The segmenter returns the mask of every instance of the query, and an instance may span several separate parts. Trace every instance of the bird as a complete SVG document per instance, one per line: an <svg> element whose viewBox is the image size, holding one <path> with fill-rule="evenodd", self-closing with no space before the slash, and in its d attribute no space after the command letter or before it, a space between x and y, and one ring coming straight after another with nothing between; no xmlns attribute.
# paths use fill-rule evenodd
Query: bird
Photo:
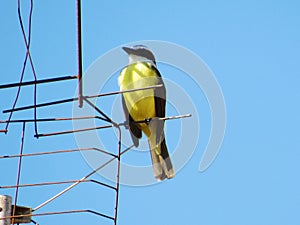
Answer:
<svg viewBox="0 0 300 225"><path fill-rule="evenodd" d="M127 126L126 127L130 132L133 143L137 148L139 145L139 139L141 139L143 133L147 136L154 174L154 176L157 180L161 181L167 178L173 178L175 174L166 143L164 132L164 120L160 119L165 117L166 99L166 89L163 80L159 71L158 71L155 57L153 53L147 46L141 45L133 45L135 46L121 48L129 55L129 62L127 66L123 68L118 78L118 82L122 93L122 104ZM162 86L148 89L126 92L126 90L135 89L139 89L157 85Z"/></svg>

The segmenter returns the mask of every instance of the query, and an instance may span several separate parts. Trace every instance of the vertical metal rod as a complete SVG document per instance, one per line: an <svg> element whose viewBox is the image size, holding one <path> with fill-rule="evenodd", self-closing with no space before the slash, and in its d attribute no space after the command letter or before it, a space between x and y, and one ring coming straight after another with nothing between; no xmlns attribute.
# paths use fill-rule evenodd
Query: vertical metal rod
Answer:
<svg viewBox="0 0 300 225"><path fill-rule="evenodd" d="M25 45L26 45L26 57L24 62L22 71L21 76L20 83L22 83L27 62L28 57L34 78L34 80L36 83L37 79L37 78L32 58L30 52L31 34L33 5L33 0L30 0L30 8L28 20L28 39L26 36L25 29L24 31L23 21L21 13L21 5L20 0L18 0L18 11L19 21L21 28ZM36 121L37 117L37 111L36 107L37 101L37 84L35 83L34 88L33 98L34 104L34 118ZM18 100L21 88L21 86L20 86L17 93L13 108L14 108ZM37 128L37 124L35 121L34 126L35 134L37 135L38 133ZM10 120L12 116L12 111L8 119ZM5 129L7 130L9 123L9 121Z"/></svg>
<svg viewBox="0 0 300 225"><path fill-rule="evenodd" d="M20 79L20 83L22 83L24 77L25 71L26 66L29 54L29 51L28 51L30 44L30 42L27 42L26 36L23 24L23 21L21 13L21 5L20 0L18 0L18 15L19 21L21 28L24 40L26 44L26 48L27 50L26 55L24 60L22 69ZM13 105L12 109L14 109L16 105L20 94L21 88L21 86L19 86L17 92ZM9 116L8 121L5 128L6 132L7 133L10 121L12 117L13 111L11 111ZM29 24L30 26L30 23Z"/></svg>
<svg viewBox="0 0 300 225"><path fill-rule="evenodd" d="M12 216L14 216L15 215L17 202L19 190L20 178L21 174L22 158L24 145L25 133L26 126L26 122L23 122L22 134L21 138L20 155L21 155L19 159L18 166L17 178L16 187L15 196L14 205L13 209ZM13 217L11 222L13 225L14 223L14 217Z"/></svg>
<svg viewBox="0 0 300 225"><path fill-rule="evenodd" d="M116 186L116 195L115 210L114 221L114 225L117 225L118 210L119 196L120 179L120 168L121 152L121 131L120 127L117 127L119 135L118 146L118 156L117 158L118 162L117 169Z"/></svg>
<svg viewBox="0 0 300 225"><path fill-rule="evenodd" d="M0 195L0 218L8 218L6 219L0 220L0 225L8 225L12 224L10 223L11 221L9 217L11 216L11 212L12 198L10 196L4 195Z"/></svg>
<svg viewBox="0 0 300 225"><path fill-rule="evenodd" d="M34 95L33 99L34 103L34 121L35 119L34 126L35 134L38 135L38 129L36 119L37 121L37 110L36 106L37 102L37 87L36 80L37 82L37 77L34 65L33 66L33 61L31 56L29 48L29 44L31 41L31 30L33 6L33 0L30 0L30 5L29 20L28 24L29 22L28 34L29 32L28 39L28 45L25 37L25 43L27 47L28 57L29 55L29 60L31 67L34 78L35 83L34 86Z"/></svg>
<svg viewBox="0 0 300 225"><path fill-rule="evenodd" d="M81 21L81 0L77 0L77 32L78 50L78 101L79 99L78 106L81 108L83 105L83 101L82 76L82 40Z"/></svg>

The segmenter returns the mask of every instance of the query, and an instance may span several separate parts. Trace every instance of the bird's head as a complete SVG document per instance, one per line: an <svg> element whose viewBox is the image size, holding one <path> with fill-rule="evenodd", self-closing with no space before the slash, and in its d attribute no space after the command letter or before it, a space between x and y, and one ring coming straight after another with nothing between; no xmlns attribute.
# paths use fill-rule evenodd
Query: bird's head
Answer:
<svg viewBox="0 0 300 225"><path fill-rule="evenodd" d="M131 47L123 47L123 49L129 56L129 63L131 64L137 62L149 62L155 66L156 66L156 61L153 53L150 49L143 45L135 45Z"/></svg>

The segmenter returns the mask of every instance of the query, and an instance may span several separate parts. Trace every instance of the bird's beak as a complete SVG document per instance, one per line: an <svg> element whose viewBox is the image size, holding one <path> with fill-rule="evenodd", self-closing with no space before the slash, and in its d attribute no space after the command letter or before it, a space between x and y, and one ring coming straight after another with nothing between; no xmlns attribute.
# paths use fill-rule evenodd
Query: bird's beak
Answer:
<svg viewBox="0 0 300 225"><path fill-rule="evenodd" d="M129 47L122 47L123 50L128 54L132 54L134 51L135 50Z"/></svg>

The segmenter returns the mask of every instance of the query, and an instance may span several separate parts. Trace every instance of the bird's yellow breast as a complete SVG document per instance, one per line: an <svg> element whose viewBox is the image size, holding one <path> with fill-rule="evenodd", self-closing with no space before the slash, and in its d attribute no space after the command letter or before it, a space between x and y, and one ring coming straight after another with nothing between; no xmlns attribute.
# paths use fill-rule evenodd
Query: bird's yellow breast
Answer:
<svg viewBox="0 0 300 225"><path fill-rule="evenodd" d="M123 69L119 77L119 83L121 91L139 88L142 88L158 84L156 71L152 68L150 63L144 62L138 62L133 64L132 64ZM134 120L137 121L143 120L149 118L155 117L155 112L154 91L153 89L145 90L123 93L125 103L129 113Z"/></svg>

